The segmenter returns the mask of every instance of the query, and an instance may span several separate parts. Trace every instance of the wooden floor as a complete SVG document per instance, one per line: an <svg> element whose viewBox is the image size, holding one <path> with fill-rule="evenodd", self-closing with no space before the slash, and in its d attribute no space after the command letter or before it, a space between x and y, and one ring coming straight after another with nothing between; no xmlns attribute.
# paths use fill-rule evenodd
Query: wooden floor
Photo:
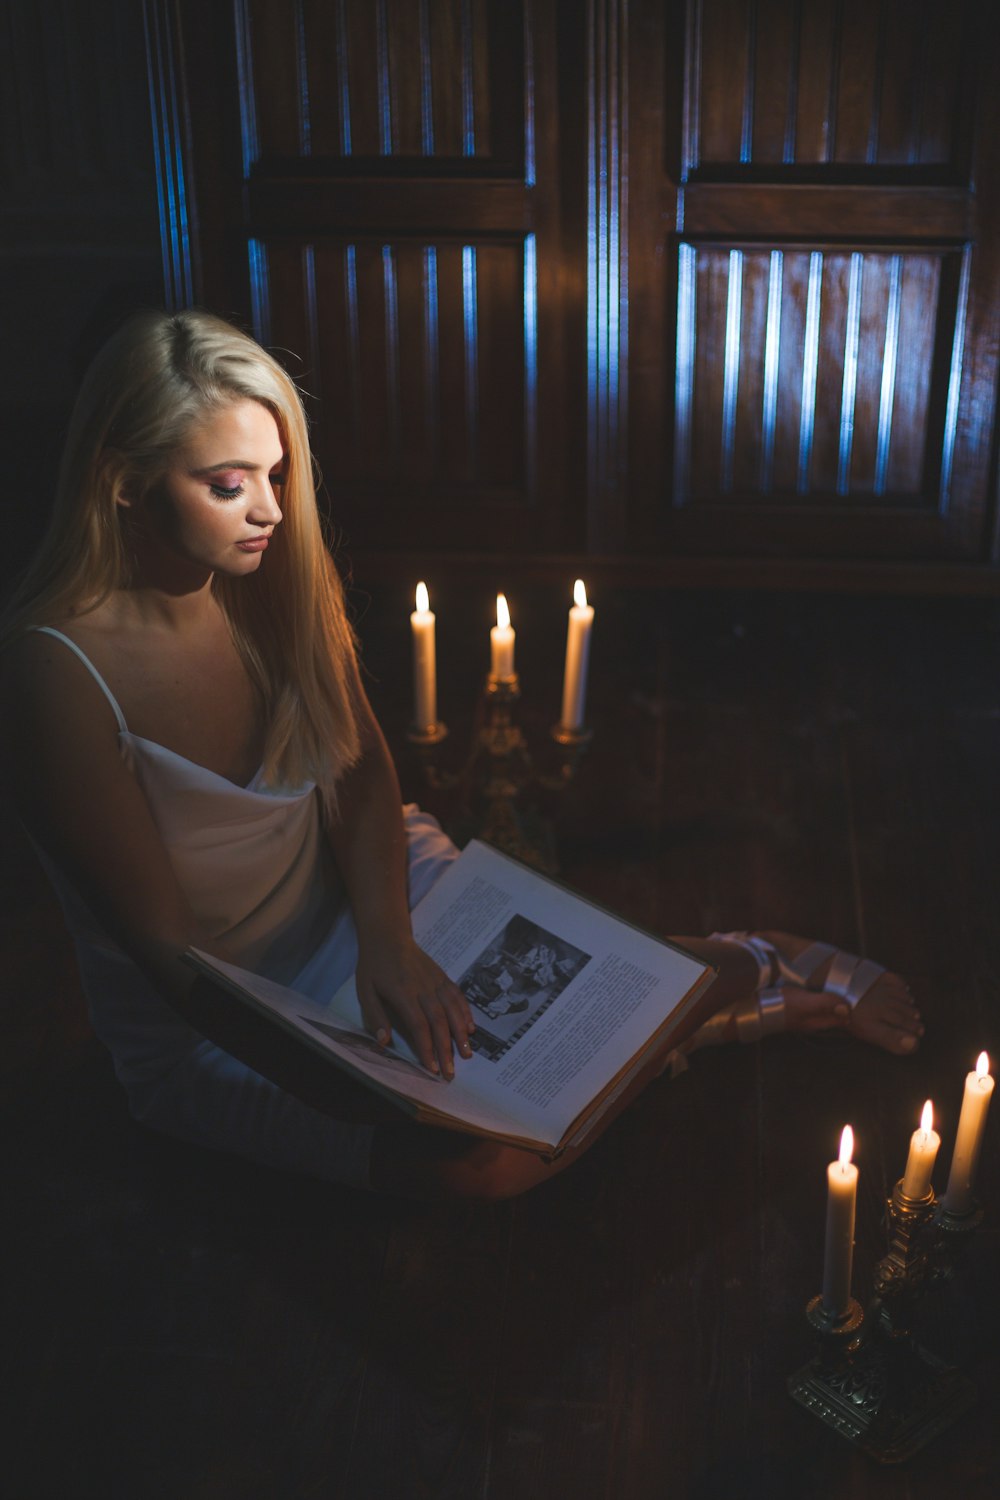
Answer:
<svg viewBox="0 0 1000 1500"><path fill-rule="evenodd" d="M878 1468L788 1399L785 1380L810 1354L803 1312L821 1277L825 1169L844 1121L854 1124L860 1173L855 1290L861 1297L884 1243L881 1212L924 1098L934 1098L947 1166L965 1071L983 1046L1000 1059L1000 601L607 590L598 596L592 679L593 749L554 813L563 878L639 923L672 934L769 924L835 940L906 972L925 1010L929 1034L918 1058L901 1061L851 1043L791 1039L701 1053L684 1076L655 1085L579 1165L544 1189L511 1204L429 1209L333 1190L155 1139L130 1123L106 1059L87 1034L57 913L13 828L4 844L3 1008L6 1395L0 1490L14 1500L321 1500L569 1500L995 1497L1000 1487L999 1109L994 1106L980 1182L988 1219L951 1285L927 1299L925 1344L961 1366L979 1388L978 1408L903 1468ZM446 764L460 763L486 652L493 580L436 585ZM388 587L355 598L374 699L399 756L406 793L450 813L405 750L409 596ZM510 579L526 731L537 749L556 715L566 600Z"/></svg>

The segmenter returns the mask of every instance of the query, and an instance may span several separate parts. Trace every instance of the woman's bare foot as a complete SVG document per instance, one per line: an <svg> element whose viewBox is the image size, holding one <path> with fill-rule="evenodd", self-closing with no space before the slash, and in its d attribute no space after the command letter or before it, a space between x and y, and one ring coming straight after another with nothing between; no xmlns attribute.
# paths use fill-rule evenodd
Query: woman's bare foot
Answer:
<svg viewBox="0 0 1000 1500"><path fill-rule="evenodd" d="M810 975L807 989L782 981L782 992L785 998L787 1030L809 1032L839 1028L858 1038L900 1055L912 1054L925 1030L906 983L899 975L885 971L853 1008L837 995L821 991L833 959L827 959ZM783 959L792 961L812 944L809 940L779 931L762 931L757 934L771 944Z"/></svg>

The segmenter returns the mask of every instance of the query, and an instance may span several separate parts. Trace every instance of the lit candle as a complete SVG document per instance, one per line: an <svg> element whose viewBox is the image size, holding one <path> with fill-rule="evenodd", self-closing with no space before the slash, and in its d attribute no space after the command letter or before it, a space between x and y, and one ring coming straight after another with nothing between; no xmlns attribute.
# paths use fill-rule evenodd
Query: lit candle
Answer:
<svg viewBox="0 0 1000 1500"><path fill-rule="evenodd" d="M563 729L577 730L583 727L590 642L594 613L593 607L588 606L584 581L577 579L574 586L574 604L569 611L562 706L560 725Z"/></svg>
<svg viewBox="0 0 1000 1500"><path fill-rule="evenodd" d="M930 1190L932 1171L940 1145L940 1136L932 1129L933 1119L932 1103L928 1099L923 1108L919 1129L912 1133L907 1162L902 1184L902 1192L908 1198L918 1200L925 1198Z"/></svg>
<svg viewBox="0 0 1000 1500"><path fill-rule="evenodd" d="M506 597L502 593L497 595L497 624L491 630L491 675L496 678L509 678L514 676L514 660L515 632L510 623L510 617Z"/></svg>
<svg viewBox="0 0 1000 1500"><path fill-rule="evenodd" d="M435 614L429 610L428 592L425 583L419 582L416 589L416 607L410 616L413 644L414 698L414 726L422 730L429 728L436 723L436 673Z"/></svg>
<svg viewBox="0 0 1000 1500"><path fill-rule="evenodd" d="M954 1151L943 1206L953 1214L965 1214L973 1205L973 1187L994 1081L989 1071L989 1056L984 1052L979 1055L975 1071L966 1074L962 1107Z"/></svg>
<svg viewBox="0 0 1000 1500"><path fill-rule="evenodd" d="M847 1312L850 1301L858 1169L851 1161L853 1150L853 1132L850 1126L845 1126L841 1135L839 1159L829 1164L827 1169L828 1189L822 1304L825 1312L839 1317Z"/></svg>

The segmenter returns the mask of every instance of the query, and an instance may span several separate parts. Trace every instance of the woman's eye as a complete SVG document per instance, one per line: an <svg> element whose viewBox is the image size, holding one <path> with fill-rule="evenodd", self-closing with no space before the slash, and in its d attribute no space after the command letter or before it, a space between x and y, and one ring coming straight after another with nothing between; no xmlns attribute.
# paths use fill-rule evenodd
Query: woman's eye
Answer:
<svg viewBox="0 0 1000 1500"><path fill-rule="evenodd" d="M242 493L245 485L241 482L232 487L227 487L216 484L210 484L211 493L218 498L223 499L233 499Z"/></svg>

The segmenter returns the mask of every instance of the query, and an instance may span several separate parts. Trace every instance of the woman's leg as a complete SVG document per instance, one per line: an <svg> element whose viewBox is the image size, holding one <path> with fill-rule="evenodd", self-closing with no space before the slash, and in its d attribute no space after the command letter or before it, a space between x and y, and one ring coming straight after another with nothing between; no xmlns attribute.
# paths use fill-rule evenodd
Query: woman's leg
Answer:
<svg viewBox="0 0 1000 1500"><path fill-rule="evenodd" d="M375 1125L370 1165L370 1182L374 1189L429 1201L459 1197L492 1200L514 1197L552 1178L575 1161L664 1069L664 1050L658 1048L633 1081L596 1124L578 1148L569 1149L549 1164L532 1152L493 1141L476 1139L454 1132L415 1126L407 1123ZM749 952L735 944L707 939L678 939L681 945L718 968L717 977L698 1005L698 1018L702 1020L724 1007L737 1005L753 997L758 970Z"/></svg>

